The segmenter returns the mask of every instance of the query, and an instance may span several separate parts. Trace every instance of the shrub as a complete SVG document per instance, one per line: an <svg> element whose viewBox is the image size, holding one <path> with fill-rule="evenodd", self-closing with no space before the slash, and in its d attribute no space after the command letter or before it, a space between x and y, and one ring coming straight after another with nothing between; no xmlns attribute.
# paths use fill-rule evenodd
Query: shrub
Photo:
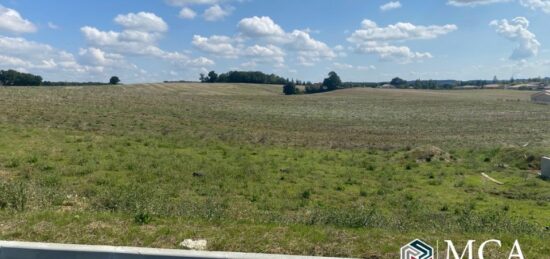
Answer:
<svg viewBox="0 0 550 259"><path fill-rule="evenodd" d="M307 190L303 192L301 196L302 196L303 199L309 199L311 196L311 192L308 190Z"/></svg>
<svg viewBox="0 0 550 259"><path fill-rule="evenodd" d="M307 87L306 85L305 92L308 94L310 94L324 92L324 88L320 85L308 85Z"/></svg>
<svg viewBox="0 0 550 259"><path fill-rule="evenodd" d="M145 212L138 212L134 217L134 221L136 224L143 225L149 224L152 220L152 217L149 213Z"/></svg>
<svg viewBox="0 0 550 259"><path fill-rule="evenodd" d="M283 93L286 95L293 95L298 93L298 89L297 89L295 84L291 82L287 83L286 83L283 88Z"/></svg>

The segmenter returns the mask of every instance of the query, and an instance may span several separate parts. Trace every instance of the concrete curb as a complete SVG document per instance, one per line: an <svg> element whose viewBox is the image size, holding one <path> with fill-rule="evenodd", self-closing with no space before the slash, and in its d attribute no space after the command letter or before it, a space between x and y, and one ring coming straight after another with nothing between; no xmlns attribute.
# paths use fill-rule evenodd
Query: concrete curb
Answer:
<svg viewBox="0 0 550 259"><path fill-rule="evenodd" d="M101 246L60 244L7 241L0 241L0 259L55 259L59 258L74 259L98 259L102 258L115 259L215 259L280 259L284 258L295 259L322 259L320 258L331 259L328 257L298 256L268 254L248 253L220 252L211 252L180 250L147 248L127 247Z"/></svg>

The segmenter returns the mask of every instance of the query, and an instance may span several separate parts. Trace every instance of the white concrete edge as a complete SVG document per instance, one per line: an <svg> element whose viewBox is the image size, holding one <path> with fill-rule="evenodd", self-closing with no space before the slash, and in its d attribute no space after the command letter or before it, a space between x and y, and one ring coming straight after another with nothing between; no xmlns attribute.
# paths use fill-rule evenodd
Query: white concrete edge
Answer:
<svg viewBox="0 0 550 259"><path fill-rule="evenodd" d="M90 253L107 253L133 255L167 256L187 258L197 258L214 259L218 258L243 259L280 259L284 258L297 259L338 259L333 257L298 256L270 254L250 253L228 252L217 252L197 251L187 250L165 249L148 248L128 247L105 246L87 245L61 244L12 241L0 241L0 254L3 249L34 250L45 251L50 251L73 252L77 253L81 252Z"/></svg>

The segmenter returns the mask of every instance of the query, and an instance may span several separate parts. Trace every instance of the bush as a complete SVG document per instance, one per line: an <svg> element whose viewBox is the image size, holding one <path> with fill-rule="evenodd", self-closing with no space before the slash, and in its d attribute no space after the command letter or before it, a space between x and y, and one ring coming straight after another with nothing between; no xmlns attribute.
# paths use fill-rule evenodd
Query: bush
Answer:
<svg viewBox="0 0 550 259"><path fill-rule="evenodd" d="M320 85L308 85L307 87L306 85L305 92L308 94L318 93L323 92L325 91L323 87Z"/></svg>
<svg viewBox="0 0 550 259"><path fill-rule="evenodd" d="M137 213L134 217L134 221L136 224L143 225L149 224L152 220L152 216L149 213L145 212L139 212L141 213Z"/></svg>
<svg viewBox="0 0 550 259"><path fill-rule="evenodd" d="M286 95L293 95L298 93L298 89L297 89L295 84L291 82L287 83L286 83L283 88L283 93Z"/></svg>

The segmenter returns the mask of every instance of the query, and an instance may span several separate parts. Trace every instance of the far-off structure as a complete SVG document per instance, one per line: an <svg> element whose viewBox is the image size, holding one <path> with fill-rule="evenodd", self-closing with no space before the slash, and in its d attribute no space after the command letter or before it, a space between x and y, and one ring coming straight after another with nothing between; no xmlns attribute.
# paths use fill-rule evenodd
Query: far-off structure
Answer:
<svg viewBox="0 0 550 259"><path fill-rule="evenodd" d="M544 157L542 158L541 167L541 176L546 179L550 179L550 157Z"/></svg>
<svg viewBox="0 0 550 259"><path fill-rule="evenodd" d="M541 92L533 94L531 97L531 100L536 103L546 104L550 104L550 90L546 90Z"/></svg>

